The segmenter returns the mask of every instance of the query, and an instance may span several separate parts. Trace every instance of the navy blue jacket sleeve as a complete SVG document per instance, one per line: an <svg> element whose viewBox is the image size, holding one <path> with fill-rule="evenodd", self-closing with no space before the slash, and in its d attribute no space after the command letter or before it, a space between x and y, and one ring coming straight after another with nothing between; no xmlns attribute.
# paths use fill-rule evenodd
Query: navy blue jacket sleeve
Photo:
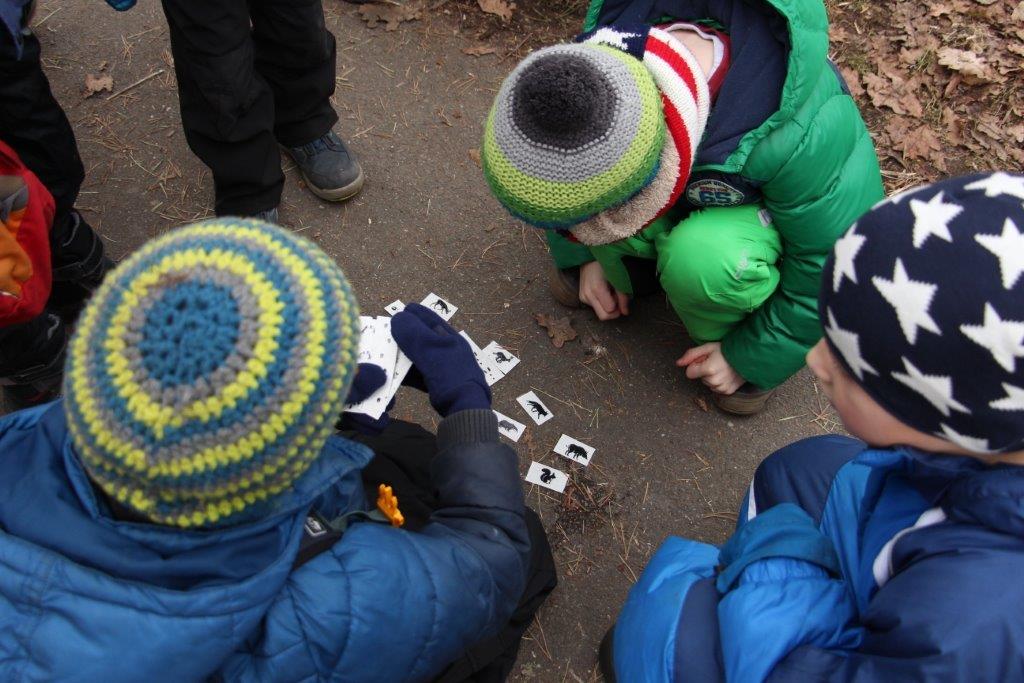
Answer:
<svg viewBox="0 0 1024 683"><path fill-rule="evenodd" d="M515 451L499 442L496 419L490 410L465 410L448 417L440 424L432 476L440 503L427 526L415 533L380 524L362 523L351 526L340 541L292 575L286 597L268 617L260 653L276 653L272 659L259 661L274 670L253 669L252 678L272 678L286 670L291 681L313 676L326 679L394 682L429 680L478 641L497 632L508 620L523 592L530 548Z"/></svg>
<svg viewBox="0 0 1024 683"><path fill-rule="evenodd" d="M1021 565L1017 552L999 552L999 539L994 537L988 547L971 549L966 542L956 554L928 555L917 550L903 559L904 565L872 598L860 621L863 627L861 644L854 650L837 650L806 645L793 650L777 664L768 681L995 681L1024 680L1024 658L1020 657L1019 645L1024 639L1024 622L1019 618L1023 590L1019 589ZM914 536L928 534L927 530L915 532Z"/></svg>

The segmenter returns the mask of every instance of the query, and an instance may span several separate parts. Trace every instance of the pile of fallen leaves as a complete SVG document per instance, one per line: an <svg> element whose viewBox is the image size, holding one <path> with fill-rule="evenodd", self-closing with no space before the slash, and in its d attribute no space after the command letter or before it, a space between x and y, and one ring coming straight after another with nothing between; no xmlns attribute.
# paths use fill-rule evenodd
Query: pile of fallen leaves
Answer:
<svg viewBox="0 0 1024 683"><path fill-rule="evenodd" d="M382 24L387 31L395 31L402 22L415 21L422 18L424 11L433 11L447 4L449 0L405 0L401 2L397 0L382 0L378 2L373 1L361 3L358 12L371 29ZM511 21L517 3L510 0L476 0L477 7L485 13L499 18L504 22Z"/></svg>
<svg viewBox="0 0 1024 683"><path fill-rule="evenodd" d="M1024 0L940 0L928 3L906 0L882 3L867 0L828 0L833 55L860 106L874 138L892 190L948 174L1000 168L1018 170L1024 163Z"/></svg>

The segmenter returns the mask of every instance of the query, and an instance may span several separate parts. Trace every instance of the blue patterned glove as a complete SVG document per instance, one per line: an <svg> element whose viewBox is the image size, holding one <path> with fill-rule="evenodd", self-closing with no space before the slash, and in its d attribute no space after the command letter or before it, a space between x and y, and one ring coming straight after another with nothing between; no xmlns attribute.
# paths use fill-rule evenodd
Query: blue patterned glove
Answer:
<svg viewBox="0 0 1024 683"><path fill-rule="evenodd" d="M491 409L491 392L468 344L455 330L436 314L419 304L411 304L392 318L392 333L398 345L422 374L432 407L443 417L468 409Z"/></svg>
<svg viewBox="0 0 1024 683"><path fill-rule="evenodd" d="M130 9L135 6L137 0L106 0L109 5L113 8L118 11L126 11Z"/></svg>

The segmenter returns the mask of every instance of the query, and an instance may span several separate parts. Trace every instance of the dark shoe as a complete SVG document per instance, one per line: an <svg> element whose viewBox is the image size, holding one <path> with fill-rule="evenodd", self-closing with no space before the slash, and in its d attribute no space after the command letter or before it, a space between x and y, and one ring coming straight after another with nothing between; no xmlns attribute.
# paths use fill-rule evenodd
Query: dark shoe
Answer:
<svg viewBox="0 0 1024 683"><path fill-rule="evenodd" d="M601 642L599 647L598 660L599 668L604 678L605 683L616 683L616 678L614 666L613 653L614 625L608 629Z"/></svg>
<svg viewBox="0 0 1024 683"><path fill-rule="evenodd" d="M117 264L105 255L105 249L102 241L77 210L71 210L68 219L68 225L52 235L59 241L54 247L53 276L52 290L47 306L70 324L75 320L91 294L99 287L107 273Z"/></svg>
<svg viewBox="0 0 1024 683"><path fill-rule="evenodd" d="M356 195L362 188L364 181L364 175L358 160L347 148L344 143L334 132L330 131L313 142L287 150L297 165L310 190L319 197L328 201L344 201Z"/></svg>
<svg viewBox="0 0 1024 683"><path fill-rule="evenodd" d="M768 400L774 393L775 389L762 389L747 383L731 395L713 394L713 399L718 408L724 412L739 416L748 416L758 413L763 410Z"/></svg>
<svg viewBox="0 0 1024 683"><path fill-rule="evenodd" d="M47 402L57 397L61 389L68 333L67 327L59 316L48 310L30 321L0 329L0 380L5 398L12 408L21 409Z"/></svg>
<svg viewBox="0 0 1024 683"><path fill-rule="evenodd" d="M261 211L252 216L252 218L276 225L279 225L279 212L277 206L276 207L262 211Z"/></svg>
<svg viewBox="0 0 1024 683"><path fill-rule="evenodd" d="M559 304L571 308L582 308L582 303L579 297L579 288L580 284L579 275L580 269L577 267L561 270L552 263L549 267L549 289L552 296Z"/></svg>

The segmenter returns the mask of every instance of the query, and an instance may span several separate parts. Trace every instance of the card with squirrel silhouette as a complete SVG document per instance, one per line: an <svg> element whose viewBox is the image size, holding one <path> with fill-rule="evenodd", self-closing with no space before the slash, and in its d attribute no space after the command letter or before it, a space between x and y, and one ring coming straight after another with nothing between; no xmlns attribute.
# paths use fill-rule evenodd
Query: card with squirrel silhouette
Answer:
<svg viewBox="0 0 1024 683"><path fill-rule="evenodd" d="M531 465L529 470L525 478L527 482L541 486L560 493L564 492L565 487L569 477L563 472L554 468L534 461Z"/></svg>

